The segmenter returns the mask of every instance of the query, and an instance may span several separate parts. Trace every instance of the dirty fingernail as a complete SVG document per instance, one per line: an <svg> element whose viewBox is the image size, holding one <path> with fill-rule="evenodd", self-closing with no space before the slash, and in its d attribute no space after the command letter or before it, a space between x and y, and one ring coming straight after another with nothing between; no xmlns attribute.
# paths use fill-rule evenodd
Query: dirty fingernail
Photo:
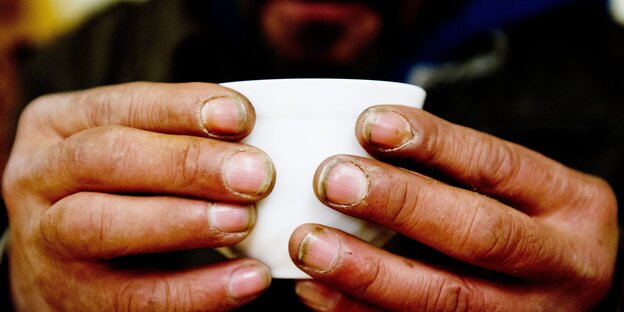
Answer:
<svg viewBox="0 0 624 312"><path fill-rule="evenodd" d="M201 121L206 131L213 135L224 136L238 135L245 131L247 124L247 112L244 104L241 99L234 97L225 96L221 97L216 97L209 100L204 103L201 109Z"/></svg>
<svg viewBox="0 0 624 312"><path fill-rule="evenodd" d="M315 228L304 237L299 247L298 254L298 260L302 262L302 264L312 269L322 272L327 272L333 268L339 258L341 247L339 240L332 234L328 231L322 228Z"/></svg>
<svg viewBox="0 0 624 312"><path fill-rule="evenodd" d="M270 275L268 269L259 265L247 265L249 266L244 266L237 269L232 272L228 283L228 291L231 296L235 298L241 299L257 295L268 287L271 281Z"/></svg>
<svg viewBox="0 0 624 312"><path fill-rule="evenodd" d="M366 115L362 125L362 133L366 141L371 145L386 149L399 148L411 140L414 136L413 130L407 119L401 115L393 111L377 109L371 109Z"/></svg>
<svg viewBox="0 0 624 312"><path fill-rule="evenodd" d="M223 203L214 203L210 209L210 214L211 224L220 231L230 233L238 233L247 231L254 222L255 216L255 209L250 205L243 206L239 205Z"/></svg>
<svg viewBox="0 0 624 312"><path fill-rule="evenodd" d="M336 159L325 165L319 177L317 189L321 197L332 203L339 205L355 205L364 200L368 193L369 187L369 180L367 175L361 167L347 160Z"/></svg>
<svg viewBox="0 0 624 312"><path fill-rule="evenodd" d="M225 185L229 190L245 195L262 195L269 191L273 184L274 176L274 169L272 163L268 157L258 152L244 151L240 151L231 155L227 160L224 166L223 172Z"/></svg>
<svg viewBox="0 0 624 312"><path fill-rule="evenodd" d="M304 303L315 310L324 311L332 310L337 304L341 297L341 293L337 291L321 286L314 282L305 281L297 283L295 290L296 294L302 299Z"/></svg>

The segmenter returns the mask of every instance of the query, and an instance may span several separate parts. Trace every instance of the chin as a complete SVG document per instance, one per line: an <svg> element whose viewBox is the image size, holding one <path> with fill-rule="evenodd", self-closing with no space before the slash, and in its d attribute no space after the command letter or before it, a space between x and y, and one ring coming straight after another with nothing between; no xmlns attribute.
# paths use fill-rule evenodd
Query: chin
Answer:
<svg viewBox="0 0 624 312"><path fill-rule="evenodd" d="M331 1L274 0L267 1L261 13L261 25L263 33L269 44L279 56L298 61L307 61L321 63L329 63L344 64L354 61L372 45L376 42L380 34L382 25L382 19L378 11L358 1Z"/></svg>

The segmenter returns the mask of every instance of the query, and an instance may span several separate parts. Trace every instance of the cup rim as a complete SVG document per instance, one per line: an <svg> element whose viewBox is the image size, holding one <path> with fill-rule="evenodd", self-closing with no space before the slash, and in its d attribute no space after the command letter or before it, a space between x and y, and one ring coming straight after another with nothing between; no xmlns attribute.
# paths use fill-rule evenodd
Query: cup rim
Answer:
<svg viewBox="0 0 624 312"><path fill-rule="evenodd" d="M426 96L426 91L420 86L406 82L402 82L385 80L370 79L352 78L278 78L254 79L222 82L218 84L228 87L229 85L252 84L250 83L259 84L288 83L320 83L361 84L367 84L384 85L409 88L412 88L422 93L421 96Z"/></svg>

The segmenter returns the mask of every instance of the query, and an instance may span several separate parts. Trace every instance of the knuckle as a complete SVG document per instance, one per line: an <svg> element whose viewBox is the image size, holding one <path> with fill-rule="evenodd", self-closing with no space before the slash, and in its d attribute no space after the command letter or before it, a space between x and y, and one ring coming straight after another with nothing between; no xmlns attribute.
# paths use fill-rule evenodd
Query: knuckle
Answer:
<svg viewBox="0 0 624 312"><path fill-rule="evenodd" d="M23 212L14 210L19 205L14 205L11 201L14 199L18 200L17 193L22 198L25 193L33 191L33 174L41 174L33 169L38 163L36 157L40 156L40 153L35 153L33 148L29 145L37 140L29 140L34 132L33 130L39 131L53 124L45 121L51 116L44 111L57 95L44 95L33 100L21 111L18 125L21 133L25 133L25 136L16 136L10 156L4 168L0 170L1 177L2 195L7 204L7 211L10 215L14 215Z"/></svg>
<svg viewBox="0 0 624 312"><path fill-rule="evenodd" d="M147 281L139 279L134 279L124 283L118 288L113 296L113 311L185 311L212 310L216 307L207 307L196 300L196 293L190 286L174 283L166 279L151 279Z"/></svg>
<svg viewBox="0 0 624 312"><path fill-rule="evenodd" d="M112 221L103 204L96 204L100 201L95 201L88 207L81 206L83 202L69 197L62 200L48 210L46 214L41 220L40 226L42 239L46 245L61 254L66 256L81 257L102 257L106 258L111 251L108 250L106 242L111 240L112 234ZM80 210L80 213L76 213L76 209Z"/></svg>
<svg viewBox="0 0 624 312"><path fill-rule="evenodd" d="M201 153L201 146L200 142L197 138L191 137L186 141L186 144L180 148L175 157L174 166L172 166L174 173L173 175L180 185L185 186L195 185L200 175L200 165L199 160Z"/></svg>
<svg viewBox="0 0 624 312"><path fill-rule="evenodd" d="M84 173L81 169L86 165L91 166L90 160L93 158L91 149L83 144L83 140L79 140L81 136L74 136L67 140L62 144L58 146L58 167L66 170L62 170L67 172L72 181L81 182L84 178Z"/></svg>
<svg viewBox="0 0 624 312"><path fill-rule="evenodd" d="M42 112L48 111L51 105L51 102L58 102L61 98L69 96L74 93L69 92L67 93L57 93L42 95L37 97L30 101L27 106L23 109L21 113L21 117L30 120L37 120L41 118L45 118L47 115Z"/></svg>
<svg viewBox="0 0 624 312"><path fill-rule="evenodd" d="M95 127L116 122L113 120L107 120L113 116L114 116L115 110L112 106L112 99L110 99L112 93L99 92L94 94L84 92L76 94L76 102L87 108L84 112L86 113L84 117L88 128Z"/></svg>
<svg viewBox="0 0 624 312"><path fill-rule="evenodd" d="M59 219L56 215L49 213L53 208L47 211L41 219L39 225L39 229L40 237L42 241L43 245L49 249L52 249L60 252L61 246L60 242L63 236L60 232L61 227L59 227ZM68 254L68 251L63 253Z"/></svg>
<svg viewBox="0 0 624 312"><path fill-rule="evenodd" d="M20 117L20 124L29 124L42 116L40 113L41 107L47 106L51 95L44 95L36 98L31 101L22 111Z"/></svg>
<svg viewBox="0 0 624 312"><path fill-rule="evenodd" d="M117 291L114 297L114 301L113 305L115 311L151 311L160 310L165 311L172 310L170 305L171 299L171 294L169 285L166 280L156 281L151 284L143 283L139 280L132 280L123 284Z"/></svg>
<svg viewBox="0 0 624 312"><path fill-rule="evenodd" d="M421 190L417 188L411 187L409 182L403 179L402 179L392 184L387 191L386 201L383 205L385 210L384 215L387 219L389 224L396 228L404 229L408 231L419 226L417 222L420 218L415 217L414 214L417 213L417 207L419 202L419 198L423 195Z"/></svg>
<svg viewBox="0 0 624 312"><path fill-rule="evenodd" d="M24 171L17 168L22 166L15 164L18 162L22 162L24 157L20 157L20 160L16 159L14 155L9 161L6 166L3 173L1 181L2 193L2 197L6 202L6 207L8 215L14 215L14 213L19 212L14 210L12 203L12 199L18 194L24 194L23 189L27 189L28 185L28 179Z"/></svg>
<svg viewBox="0 0 624 312"><path fill-rule="evenodd" d="M132 169L129 165L136 156L133 150L133 145L132 141L124 131L125 129L119 126L107 126L103 127L93 128L71 137L61 147L59 159L61 168L65 168L72 180L84 185L94 184L99 180L98 175L94 175L93 167L97 165L97 172L105 172L113 175L127 173Z"/></svg>
<svg viewBox="0 0 624 312"><path fill-rule="evenodd" d="M440 280L431 287L429 298L435 298L432 300L427 300L428 304L425 309L427 311L452 312L469 311L485 311L483 302L484 301L477 293L474 289L467 285L464 281L456 279L452 279L448 280Z"/></svg>
<svg viewBox="0 0 624 312"><path fill-rule="evenodd" d="M519 222L509 215L502 214L497 216L481 218L476 215L471 222L468 230L464 231L465 237L459 241L464 241L463 250L475 261L479 263L508 263L518 260L516 256L516 250L521 250L520 246L523 242L524 235L525 231Z"/></svg>
<svg viewBox="0 0 624 312"><path fill-rule="evenodd" d="M386 276L383 272L383 268L380 260L368 256L361 264L360 271L361 275L356 279L353 280L353 284L351 286L354 292L364 297L377 294L381 292L383 293L385 288L384 284L383 277Z"/></svg>
<svg viewBox="0 0 624 312"><path fill-rule="evenodd" d="M437 122L433 122L430 118L418 118L417 123L419 124L420 140L415 141L415 146L413 147L425 151L425 153L419 153L419 157L422 162L428 163L434 159L437 151L441 149L442 145L446 143L445 126Z"/></svg>
<svg viewBox="0 0 624 312"><path fill-rule="evenodd" d="M474 152L473 158L476 168L483 168L480 175L478 185L487 190L494 189L506 185L512 185L519 172L519 167L520 157L516 149L510 144L498 144L492 141L487 141L490 143L483 145L478 145L478 147L484 146L481 148L477 148Z"/></svg>
<svg viewBox="0 0 624 312"><path fill-rule="evenodd" d="M601 222L601 226L605 224L614 224L614 220L617 220L617 215L618 205L615 193L609 182L600 177L590 176L588 185L582 188L577 194L582 194L583 202L578 206L581 206L582 210L586 211L592 215L594 220Z"/></svg>
<svg viewBox="0 0 624 312"><path fill-rule="evenodd" d="M81 118L84 122L87 128L116 124L132 124L144 117L145 113L142 108L146 98L152 94L148 88L150 83L140 82L133 82L124 84L97 88L72 93L74 102L79 103L82 107L86 107ZM139 92L144 88L145 92Z"/></svg>
<svg viewBox="0 0 624 312"><path fill-rule="evenodd" d="M58 110L52 109L51 108L82 100L85 96L83 95L84 91L77 91L73 92L57 93L40 96L31 101L22 112L20 119L20 126L33 127L38 127L38 130L47 128L57 135L63 138L69 135L64 127L65 123L59 121Z"/></svg>

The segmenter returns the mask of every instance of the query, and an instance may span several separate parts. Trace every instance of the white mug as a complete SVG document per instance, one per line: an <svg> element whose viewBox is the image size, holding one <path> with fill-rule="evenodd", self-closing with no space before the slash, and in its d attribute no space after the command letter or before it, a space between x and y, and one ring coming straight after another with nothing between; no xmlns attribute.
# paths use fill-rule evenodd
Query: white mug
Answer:
<svg viewBox="0 0 624 312"><path fill-rule="evenodd" d="M249 99L256 111L256 123L252 133L242 142L258 147L268 154L276 168L276 181L272 193L257 204L257 220L254 229L246 239L232 248L222 248L221 252L229 256L243 256L257 259L268 266L274 278L310 278L295 266L289 257L288 248L289 237L296 227L305 223L316 223L340 229L378 246L385 244L394 233L382 227L337 212L323 205L315 196L312 185L315 172L319 164L328 157L338 154L368 156L355 137L355 122L362 111L371 106L382 104L398 104L422 108L426 94L424 90L414 85L393 82L349 79L277 79L222 83L222 85L237 91Z"/></svg>

